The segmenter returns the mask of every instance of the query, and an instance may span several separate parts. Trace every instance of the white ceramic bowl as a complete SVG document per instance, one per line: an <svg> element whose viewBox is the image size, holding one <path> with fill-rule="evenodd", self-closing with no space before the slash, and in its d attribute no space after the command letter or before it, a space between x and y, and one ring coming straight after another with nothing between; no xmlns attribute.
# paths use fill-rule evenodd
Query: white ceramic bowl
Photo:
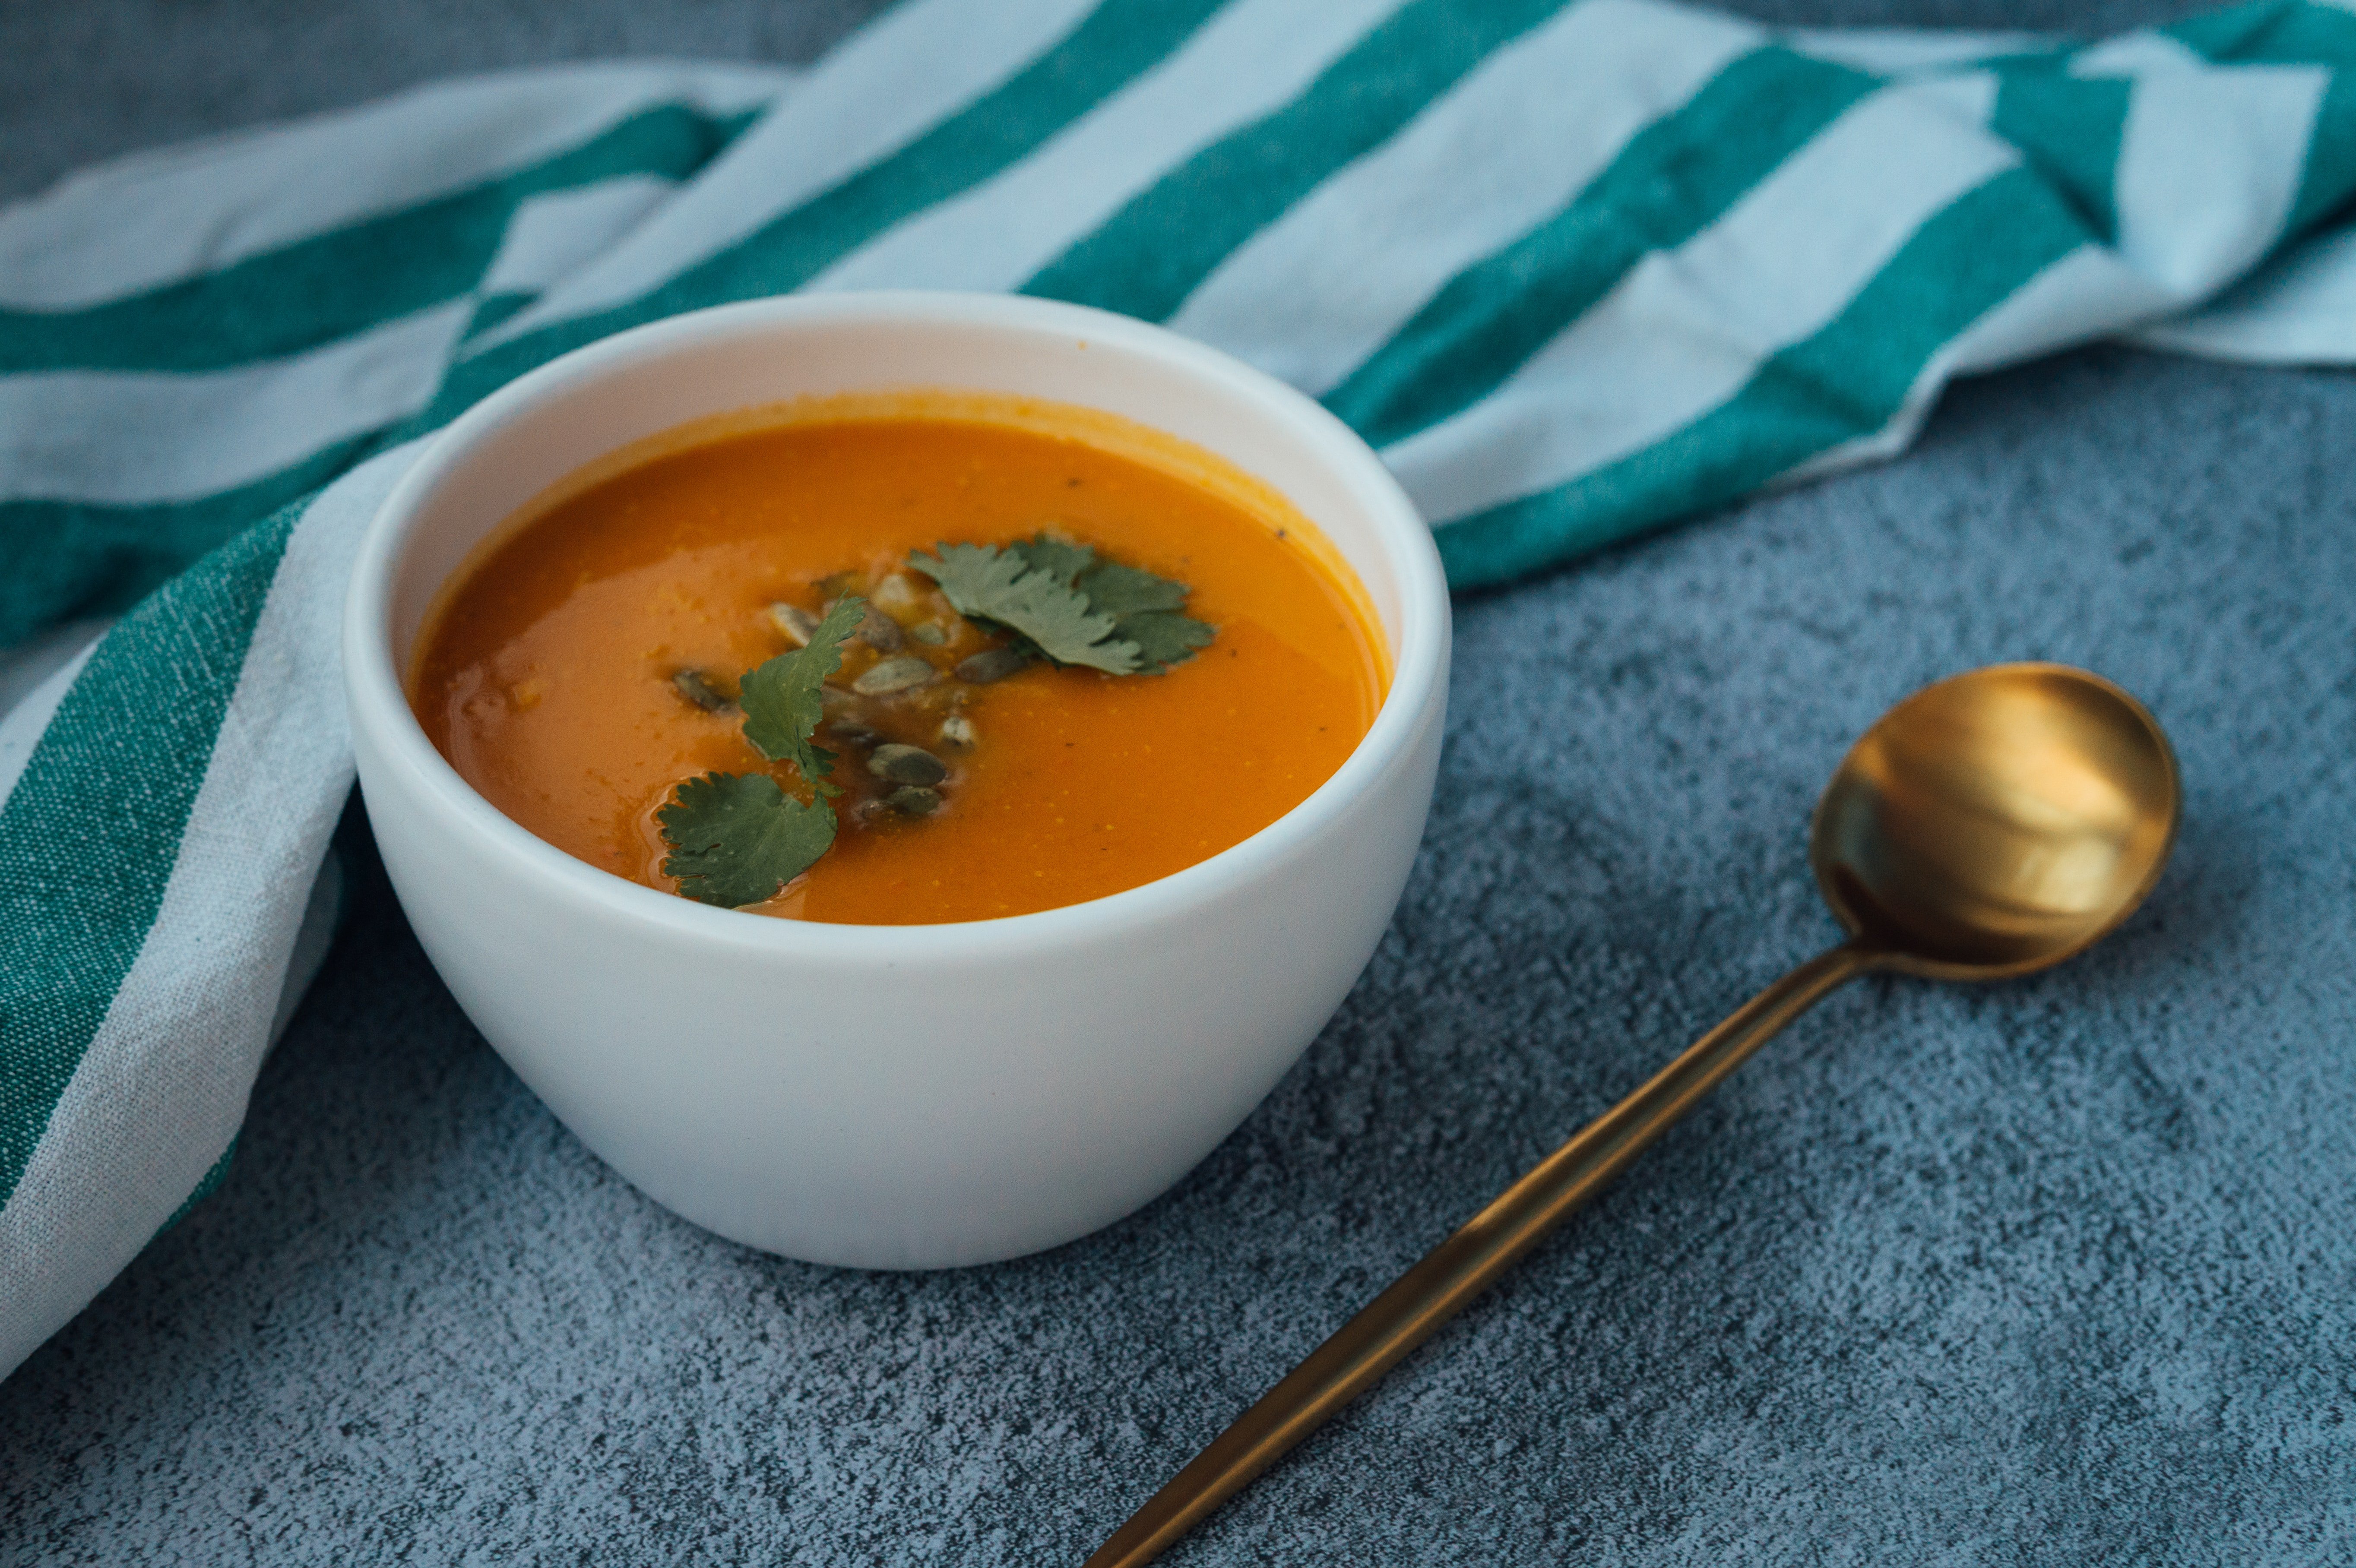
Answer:
<svg viewBox="0 0 2356 1568"><path fill-rule="evenodd" d="M1303 1051L1347 993L1389 920L1421 837L1440 750L1451 628L1443 576L1429 531L1373 453L1314 402L1226 357L1135 320L1062 304L997 296L879 293L790 297L711 309L637 328L562 357L492 395L437 436L386 502L361 549L348 608L344 657L360 783L385 865L421 943L470 1018L516 1072L587 1146L664 1206L737 1242L811 1261L867 1267L936 1267L1000 1259L1057 1244L1121 1217L1164 1189L1235 1127ZM561 478L618 448L689 421L791 398L928 386L1020 394L1097 408L1196 443L1278 489L1327 534L1365 583L1393 656L1393 683L1370 732L1339 771L1304 803L1240 845L1163 880L1078 906L977 923L881 928L781 921L706 907L596 870L535 837L492 808L435 752L406 705L400 675L435 592L486 533Z"/></svg>

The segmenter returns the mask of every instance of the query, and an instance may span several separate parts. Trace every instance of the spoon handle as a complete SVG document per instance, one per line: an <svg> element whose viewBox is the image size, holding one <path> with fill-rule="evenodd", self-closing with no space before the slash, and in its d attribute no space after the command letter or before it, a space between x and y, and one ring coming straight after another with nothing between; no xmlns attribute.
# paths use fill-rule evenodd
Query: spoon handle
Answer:
<svg viewBox="0 0 2356 1568"><path fill-rule="evenodd" d="M1852 943L1830 949L1780 977L1615 1106L1585 1127L1440 1244L1325 1341L1153 1496L1088 1560L1085 1568L1140 1568L1287 1453L1475 1298L1557 1225L1589 1199L1763 1042L1829 991L1873 966L1877 955Z"/></svg>

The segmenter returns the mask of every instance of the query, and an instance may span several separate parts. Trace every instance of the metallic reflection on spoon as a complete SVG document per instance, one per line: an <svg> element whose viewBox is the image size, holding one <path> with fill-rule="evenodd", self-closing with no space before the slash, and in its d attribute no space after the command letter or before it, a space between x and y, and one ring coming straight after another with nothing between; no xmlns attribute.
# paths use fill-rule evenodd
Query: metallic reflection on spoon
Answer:
<svg viewBox="0 0 2356 1568"><path fill-rule="evenodd" d="M1089 1559L1087 1568L1139 1568L1260 1473L1462 1309L1783 1025L1846 980L1879 969L1939 979L1987 980L2029 973L2074 955L2122 923L2155 885L2177 832L2180 794L2174 757L2152 716L2118 687L2083 671L2051 664L2013 664L1976 670L1922 689L1889 710L1846 756L1820 800L1811 829L1811 859L1818 883L1851 937L1778 980L1515 1184L1355 1317L1191 1462Z"/></svg>
<svg viewBox="0 0 2356 1568"><path fill-rule="evenodd" d="M1848 753L1821 799L1812 827L1811 859L1825 895L1847 927L1879 955L1878 966L1933 978L1977 980L2027 973L2074 955L2112 929L2141 901L2158 878L2177 828L2179 785L2165 738L2141 705L2108 682L2062 666L2012 664L1977 671L1929 687L1893 708Z"/></svg>

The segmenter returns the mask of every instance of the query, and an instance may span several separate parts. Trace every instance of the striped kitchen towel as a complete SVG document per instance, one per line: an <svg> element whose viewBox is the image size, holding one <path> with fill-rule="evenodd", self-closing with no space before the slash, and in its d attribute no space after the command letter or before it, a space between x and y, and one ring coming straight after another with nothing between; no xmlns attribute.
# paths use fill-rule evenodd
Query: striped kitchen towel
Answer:
<svg viewBox="0 0 2356 1568"><path fill-rule="evenodd" d="M434 87L364 109L107 165L0 214L0 1374L70 1317L223 1168L262 1052L327 925L321 857L350 782L335 631L355 538L423 435L517 373L613 330L680 310L787 290L918 286L1031 292L1158 320L1258 364L1319 399L1376 445L1429 516L1457 584L1497 583L1765 485L1902 448L1948 378L2105 336L2253 360L2332 362L2356 357L2356 232L2329 227L2356 186L2356 16L2322 4L2254 5L2091 46L2013 35L1783 33L1654 0L908 0L809 71L647 63L541 70Z"/></svg>

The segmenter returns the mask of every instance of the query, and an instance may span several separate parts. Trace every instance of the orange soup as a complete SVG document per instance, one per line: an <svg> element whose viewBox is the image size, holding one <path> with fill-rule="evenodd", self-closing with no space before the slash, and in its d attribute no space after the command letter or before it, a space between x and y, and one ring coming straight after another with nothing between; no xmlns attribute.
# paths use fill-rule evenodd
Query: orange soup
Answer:
<svg viewBox="0 0 2356 1568"><path fill-rule="evenodd" d="M697 776L768 773L794 802L811 803L810 781L747 741L745 673L794 650L830 607L862 597L867 609L825 683L814 742L833 753L833 841L807 870L747 909L774 916L872 925L965 921L1012 915L1092 900L1165 876L1237 843L1301 802L1340 765L1367 731L1384 693L1386 659L1348 568L1280 497L1205 453L1085 411L965 400L951 411L825 411L689 436L576 480L496 533L435 605L412 666L411 703L435 746L498 809L586 863L675 892L663 812ZM1162 670L1120 674L1054 660L999 621L958 613L948 587L910 563L949 559L944 545L1036 550L1053 545L1065 561L1095 560L1180 583L1205 645Z"/></svg>

